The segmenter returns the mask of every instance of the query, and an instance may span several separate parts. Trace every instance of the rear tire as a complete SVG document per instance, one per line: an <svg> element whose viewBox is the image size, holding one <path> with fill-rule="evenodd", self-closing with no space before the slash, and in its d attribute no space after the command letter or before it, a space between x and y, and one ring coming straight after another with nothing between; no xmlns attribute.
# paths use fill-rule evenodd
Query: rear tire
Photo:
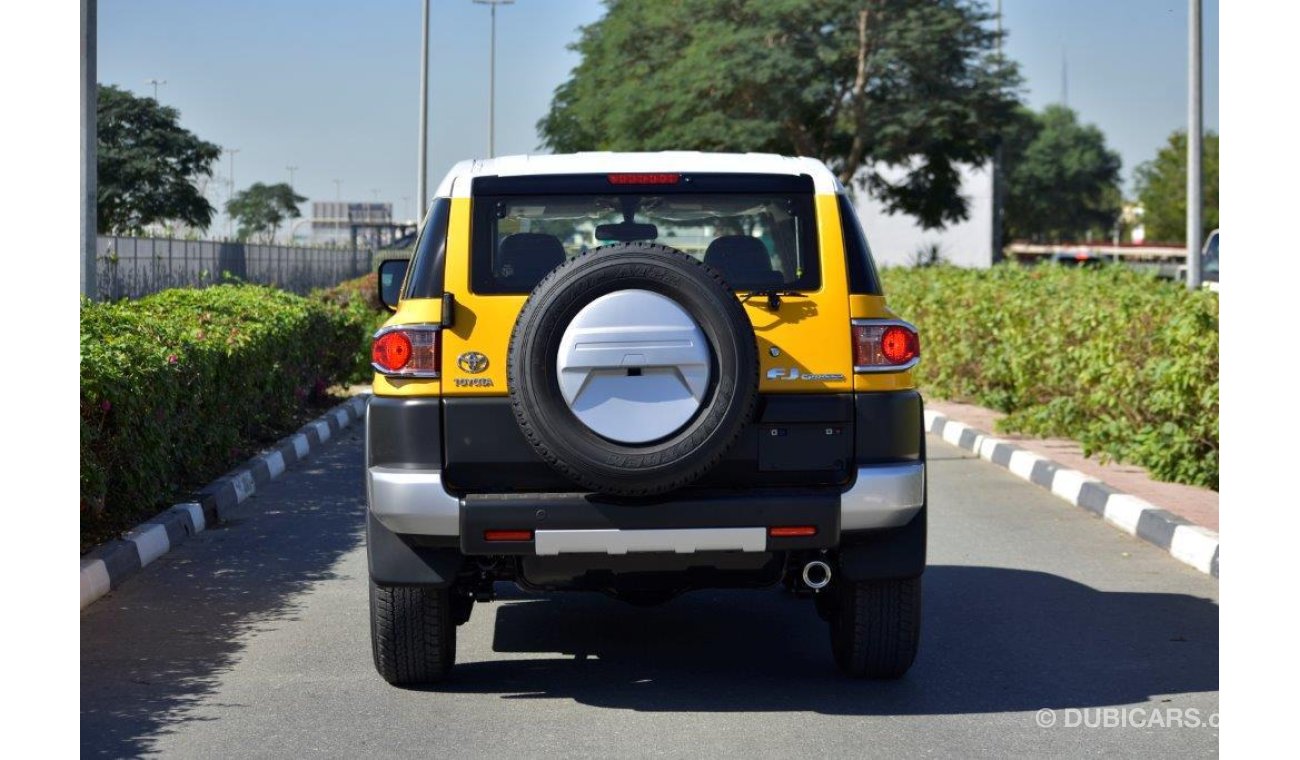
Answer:
<svg viewBox="0 0 1300 760"><path fill-rule="evenodd" d="M456 639L456 625L452 613L449 590L420 586L389 586L370 580L370 612L373 656L377 671L389 683L395 685L413 685L437 682L446 677L454 664Z"/></svg>
<svg viewBox="0 0 1300 760"><path fill-rule="evenodd" d="M642 497L662 494L690 484L721 462L753 417L758 395L758 358L754 330L743 306L720 274L681 251L657 243L632 242L595 248L553 269L529 295L512 331L507 366L508 387L515 419L525 438L542 459L583 489L611 495ZM556 354L574 317L597 298L624 290L646 290L665 297L689 314L707 341L712 364L710 388L692 420L660 440L636 444L620 443L600 435L579 420L560 390Z"/></svg>
<svg viewBox="0 0 1300 760"><path fill-rule="evenodd" d="M836 584L837 603L830 621L832 651L838 666L848 675L856 678L895 679L905 674L914 661L918 648L921 620L921 577L899 580L843 581Z"/></svg>

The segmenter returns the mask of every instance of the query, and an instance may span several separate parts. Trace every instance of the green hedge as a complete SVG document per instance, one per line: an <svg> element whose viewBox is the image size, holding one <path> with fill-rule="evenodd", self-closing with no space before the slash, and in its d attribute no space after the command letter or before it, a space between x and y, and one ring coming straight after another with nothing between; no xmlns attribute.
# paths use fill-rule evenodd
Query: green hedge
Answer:
<svg viewBox="0 0 1300 760"><path fill-rule="evenodd" d="M312 297L337 307L347 313L352 320L365 327L360 332L354 355L354 369L345 381L356 383L369 383L374 375L371 363L371 346L373 333L392 315L379 299L377 272L341 283L333 288L313 292Z"/></svg>
<svg viewBox="0 0 1300 760"><path fill-rule="evenodd" d="M1049 266L1029 268L1006 264L983 271L944 267L886 270L883 275L890 308L921 329L923 358L917 375L923 390L943 398L976 403L1009 413L999 426L1004 431L1074 438L1090 453L1143 466L1159 479L1218 488L1219 447L1218 296L1208 291L1190 293L1180 286L1120 267L1089 270Z"/></svg>
<svg viewBox="0 0 1300 760"><path fill-rule="evenodd" d="M326 402L326 388L357 373L359 340L373 328L358 309L342 308L318 298L304 298L265 286L223 285L200 289L169 290L134 301L81 304L81 487L83 544L154 512L183 487L199 485L223 473L263 443L287 433L304 421L311 405Z"/></svg>

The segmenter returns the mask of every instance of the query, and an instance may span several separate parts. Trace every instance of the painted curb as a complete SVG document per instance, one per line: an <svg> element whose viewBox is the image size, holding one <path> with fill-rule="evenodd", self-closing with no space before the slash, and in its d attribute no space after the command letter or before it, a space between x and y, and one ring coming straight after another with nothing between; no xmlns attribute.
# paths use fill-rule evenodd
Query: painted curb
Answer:
<svg viewBox="0 0 1300 760"><path fill-rule="evenodd" d="M1133 495L1118 490L1098 479L1027 450L936 412L925 410L926 431L939 436L946 442L978 455L982 459L1009 470L1017 476L1043 488L1074 505L1091 511L1116 528L1165 550L1178 560L1214 577L1219 578L1219 537L1217 532L1207 529Z"/></svg>
<svg viewBox="0 0 1300 760"><path fill-rule="evenodd" d="M224 521L232 509L252 496L259 486L277 478L293 465L301 461L352 423L363 419L369 394L360 394L334 407L267 450L214 481L200 491L196 501L177 504L126 533L122 539L110 541L95 548L80 559L80 605L83 609L192 536Z"/></svg>

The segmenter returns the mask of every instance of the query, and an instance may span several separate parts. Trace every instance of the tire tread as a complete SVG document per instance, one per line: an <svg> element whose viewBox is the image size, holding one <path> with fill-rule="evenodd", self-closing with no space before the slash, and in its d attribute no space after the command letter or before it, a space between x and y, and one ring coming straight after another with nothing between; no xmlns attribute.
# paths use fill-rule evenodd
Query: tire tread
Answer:
<svg viewBox="0 0 1300 760"><path fill-rule="evenodd" d="M396 685L411 685L436 682L446 677L454 663L456 628L451 614L448 590L416 586L394 586L378 584L371 580L370 585L372 647L376 669L388 683Z"/></svg>
<svg viewBox="0 0 1300 760"><path fill-rule="evenodd" d="M848 675L859 678L894 679L903 676L914 662L919 644L921 617L921 581L920 577L911 579L871 581L844 581L838 592L840 596L837 610L830 623L832 648L837 664Z"/></svg>

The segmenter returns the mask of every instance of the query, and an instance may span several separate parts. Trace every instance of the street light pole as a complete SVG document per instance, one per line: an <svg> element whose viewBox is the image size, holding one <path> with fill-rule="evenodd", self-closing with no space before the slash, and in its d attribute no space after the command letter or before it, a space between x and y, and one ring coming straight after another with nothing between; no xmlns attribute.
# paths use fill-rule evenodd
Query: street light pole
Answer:
<svg viewBox="0 0 1300 760"><path fill-rule="evenodd" d="M297 166L287 166L286 169L289 174L289 183L291 190L294 186L294 174L300 168Z"/></svg>
<svg viewBox="0 0 1300 760"><path fill-rule="evenodd" d="M429 35L429 24L430 4L429 0L423 1L420 85L420 102L417 171L417 198L419 205L419 213L423 214L427 201L428 97Z"/></svg>
<svg viewBox="0 0 1300 760"><path fill-rule="evenodd" d="M80 205L81 239L80 295L95 300L98 295L96 265L97 239L97 70L97 7L96 0L81 0L80 10L81 52L81 110L80 119L81 133L80 158L81 200Z"/></svg>
<svg viewBox="0 0 1300 760"><path fill-rule="evenodd" d="M992 189L993 193L992 204L992 240L991 263L996 264L1002 261L1005 242L1003 238L1003 164L1004 160L1003 139L999 136L993 157L992 170ZM996 14L996 57L999 68L1003 63L1002 50L1003 25L1002 8L1002 0L998 0Z"/></svg>
<svg viewBox="0 0 1300 760"><path fill-rule="evenodd" d="M1187 286L1189 290L1199 289L1201 285L1202 189L1202 63L1201 0L1189 0L1189 78L1188 127L1186 240L1187 244Z"/></svg>
<svg viewBox="0 0 1300 760"><path fill-rule="evenodd" d="M490 6L491 24L490 44L489 123L489 148L488 157L492 158L495 154L494 138L495 116L495 47L496 9L498 5L514 4L514 0L472 0L477 4L484 4Z"/></svg>
<svg viewBox="0 0 1300 760"><path fill-rule="evenodd" d="M235 192L234 157L241 150L237 148L227 148L226 151L230 159L230 166L228 182L229 189L227 199L227 204L232 200ZM233 218L230 214L229 209L227 209L228 225L228 238L233 238Z"/></svg>
<svg viewBox="0 0 1300 760"><path fill-rule="evenodd" d="M158 103L158 89L159 85L166 85L168 80L160 80L155 78L147 81L146 84L149 84L153 86L153 99Z"/></svg>

